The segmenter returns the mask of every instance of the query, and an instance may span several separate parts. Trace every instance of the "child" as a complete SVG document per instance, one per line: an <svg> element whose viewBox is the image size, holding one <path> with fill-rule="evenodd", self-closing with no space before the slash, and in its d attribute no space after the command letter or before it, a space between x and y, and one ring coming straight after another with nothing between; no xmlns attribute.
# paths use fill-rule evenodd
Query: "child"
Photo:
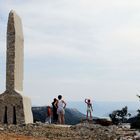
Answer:
<svg viewBox="0 0 140 140"><path fill-rule="evenodd" d="M92 105L90 101L90 99L85 99L85 103L87 104L87 113L86 117L88 121L88 116L90 112L90 119L92 119L92 112L93 110Z"/></svg>
<svg viewBox="0 0 140 140"><path fill-rule="evenodd" d="M49 124L51 124L51 120L52 114L51 107L49 106L47 106L47 116L45 122Z"/></svg>

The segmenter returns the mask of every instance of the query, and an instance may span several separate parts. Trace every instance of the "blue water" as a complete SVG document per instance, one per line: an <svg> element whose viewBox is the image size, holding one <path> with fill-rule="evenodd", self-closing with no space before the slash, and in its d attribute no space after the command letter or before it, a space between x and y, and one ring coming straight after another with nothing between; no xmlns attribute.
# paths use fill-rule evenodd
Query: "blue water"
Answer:
<svg viewBox="0 0 140 140"><path fill-rule="evenodd" d="M140 109L140 102L131 102L127 101L126 103L126 101L122 102L124 101L118 102L120 101L116 102L118 101L113 102L113 101L108 102L106 101L107 102L103 101L95 101L93 104L93 116L98 117L108 117L108 116L112 111L116 110L121 109L126 106L128 107L128 112L132 114L132 116L135 116L137 114L137 110ZM77 102L68 102L67 105L68 108L75 108L84 114L86 114L86 104L84 102L80 102L81 101Z"/></svg>

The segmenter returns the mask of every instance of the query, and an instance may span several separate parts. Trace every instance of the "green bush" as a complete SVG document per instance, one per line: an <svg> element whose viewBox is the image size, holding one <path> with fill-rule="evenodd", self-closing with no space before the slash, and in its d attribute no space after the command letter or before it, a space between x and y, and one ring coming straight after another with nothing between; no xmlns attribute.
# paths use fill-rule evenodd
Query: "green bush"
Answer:
<svg viewBox="0 0 140 140"><path fill-rule="evenodd" d="M126 105L125 107L120 110L116 110L114 111L110 114L109 115L109 116L112 121L112 123L117 125L117 124L126 122L128 118L127 119L128 115L130 118L131 114L129 112L128 114L128 109Z"/></svg>

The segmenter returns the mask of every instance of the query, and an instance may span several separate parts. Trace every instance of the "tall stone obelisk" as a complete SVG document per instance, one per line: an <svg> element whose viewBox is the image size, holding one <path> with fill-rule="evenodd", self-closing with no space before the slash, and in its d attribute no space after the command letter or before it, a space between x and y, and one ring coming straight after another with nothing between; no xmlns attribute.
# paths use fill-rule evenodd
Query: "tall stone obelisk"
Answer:
<svg viewBox="0 0 140 140"><path fill-rule="evenodd" d="M20 17L13 11L12 10L9 14L7 29L7 49L6 68L6 90L4 93L0 95L0 123L5 124L16 124L29 123L33 123L33 117L31 109L31 104L30 99L24 96L23 95L23 64L24 50L23 46L24 41L23 36L22 25Z"/></svg>

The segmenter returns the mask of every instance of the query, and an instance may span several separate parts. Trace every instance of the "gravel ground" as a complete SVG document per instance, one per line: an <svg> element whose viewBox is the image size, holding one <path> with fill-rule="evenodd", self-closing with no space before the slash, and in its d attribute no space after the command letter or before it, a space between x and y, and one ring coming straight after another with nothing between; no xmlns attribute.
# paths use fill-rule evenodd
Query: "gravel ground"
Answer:
<svg viewBox="0 0 140 140"><path fill-rule="evenodd" d="M51 125L38 123L38 124L18 125L8 125L0 126L0 140L45 140L140 140L140 134L138 130L131 129L126 127L118 126L110 125L112 126L104 126L86 123L79 123L81 124L71 126L67 125Z"/></svg>

